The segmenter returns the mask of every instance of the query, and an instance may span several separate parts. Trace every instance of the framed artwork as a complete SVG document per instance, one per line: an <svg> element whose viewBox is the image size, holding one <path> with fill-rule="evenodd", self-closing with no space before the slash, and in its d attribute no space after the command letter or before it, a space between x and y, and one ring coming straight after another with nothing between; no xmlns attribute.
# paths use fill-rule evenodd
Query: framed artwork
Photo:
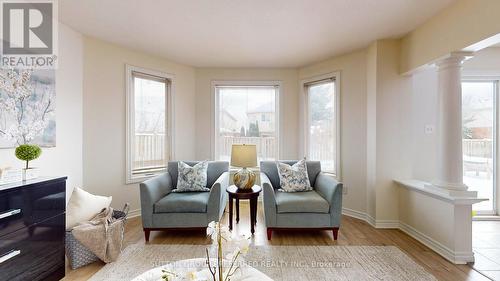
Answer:
<svg viewBox="0 0 500 281"><path fill-rule="evenodd" d="M12 148L24 143L34 144L44 147L54 147L56 143L55 95L55 70L48 69L30 70L0 69L0 148Z"/></svg>

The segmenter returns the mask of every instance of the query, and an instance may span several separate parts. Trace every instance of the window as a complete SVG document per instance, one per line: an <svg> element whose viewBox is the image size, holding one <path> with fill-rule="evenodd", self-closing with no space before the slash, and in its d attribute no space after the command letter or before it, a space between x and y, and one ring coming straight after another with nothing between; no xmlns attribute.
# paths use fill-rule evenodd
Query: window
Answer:
<svg viewBox="0 0 500 281"><path fill-rule="evenodd" d="M165 171L167 163L170 157L170 141L168 137L170 128L170 90L171 78L164 74L152 71L137 68L131 66L127 66L127 166L127 183L138 182L162 172Z"/></svg>
<svg viewBox="0 0 500 281"><path fill-rule="evenodd" d="M478 198L486 198L490 200L482 202L473 205L473 208L480 214L496 214L496 165L497 129L496 131L497 116L498 80L484 79L476 79L462 81L462 118L463 160L464 182L469 188L469 190L478 191Z"/></svg>
<svg viewBox="0 0 500 281"><path fill-rule="evenodd" d="M214 87L215 95L215 143L214 154L216 160L230 160L230 156L232 144L255 144L257 147L258 162L262 160L275 160L279 158L278 147L279 134L278 123L278 105L279 83L271 83L267 82L255 83L251 85L239 85L235 82L217 82Z"/></svg>
<svg viewBox="0 0 500 281"><path fill-rule="evenodd" d="M330 76L303 82L306 97L306 149L305 147L307 160L317 160L321 161L323 171L330 173L338 177L340 176L339 161L339 139L338 135L339 131L339 104L335 76Z"/></svg>

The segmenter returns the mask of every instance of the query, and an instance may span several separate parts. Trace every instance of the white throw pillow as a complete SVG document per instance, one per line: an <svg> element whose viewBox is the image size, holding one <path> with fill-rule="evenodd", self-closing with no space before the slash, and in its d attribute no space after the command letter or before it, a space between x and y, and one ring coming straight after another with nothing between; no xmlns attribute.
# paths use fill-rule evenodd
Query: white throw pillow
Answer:
<svg viewBox="0 0 500 281"><path fill-rule="evenodd" d="M87 221L91 219L105 208L108 208L110 205L112 200L112 196L108 197L95 195L91 194L80 188L76 187L73 191L66 209L66 229L70 230L77 225L82 222Z"/></svg>
<svg viewBox="0 0 500 281"><path fill-rule="evenodd" d="M312 189L308 176L307 168L305 159L299 161L292 166L284 163L278 162L277 163L278 172L280 180L280 187L279 191L286 192L294 192L311 191Z"/></svg>
<svg viewBox="0 0 500 281"><path fill-rule="evenodd" d="M178 165L178 179L176 189L173 190L173 192L191 192L210 191L210 189L206 187L207 183L207 173L208 163L209 162L205 161L198 163L192 167L185 163L179 160Z"/></svg>

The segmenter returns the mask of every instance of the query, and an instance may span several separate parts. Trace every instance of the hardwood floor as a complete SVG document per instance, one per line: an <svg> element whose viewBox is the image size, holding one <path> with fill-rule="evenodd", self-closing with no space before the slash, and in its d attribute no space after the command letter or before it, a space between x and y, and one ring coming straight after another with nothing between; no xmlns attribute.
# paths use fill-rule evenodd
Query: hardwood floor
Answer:
<svg viewBox="0 0 500 281"><path fill-rule="evenodd" d="M255 245L378 245L382 246L389 245L396 246L440 280L458 281L463 280L490 280L469 265L455 265L449 262L419 242L399 230L387 229L376 229L361 220L343 216L338 240L334 242L331 231L311 231L283 232L277 231L273 232L272 240L268 242L263 216L262 207L259 202L256 230L252 240ZM151 235L150 243L155 244L209 244L209 240L203 231L175 231L159 232L153 231ZM145 243L140 216L127 221L125 236L125 246L136 243ZM101 261L73 271L67 267L65 280L87 280L104 265ZM240 202L240 220L239 224L233 223L233 231L239 234L250 235L249 212L249 205L244 202ZM226 212L222 221L228 224L228 216Z"/></svg>

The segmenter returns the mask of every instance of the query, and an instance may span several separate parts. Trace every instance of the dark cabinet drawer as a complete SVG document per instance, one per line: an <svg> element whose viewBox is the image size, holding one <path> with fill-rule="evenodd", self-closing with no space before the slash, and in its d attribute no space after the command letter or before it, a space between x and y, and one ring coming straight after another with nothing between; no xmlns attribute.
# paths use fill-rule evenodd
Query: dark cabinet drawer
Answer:
<svg viewBox="0 0 500 281"><path fill-rule="evenodd" d="M37 223L0 238L0 280L58 280L63 278L65 266L64 249L65 215L62 214L55 217Z"/></svg>
<svg viewBox="0 0 500 281"><path fill-rule="evenodd" d="M0 193L0 237L22 228L58 215L65 211L65 181L57 181L46 184L42 183L35 186L29 186L21 189L17 188L6 192Z"/></svg>

